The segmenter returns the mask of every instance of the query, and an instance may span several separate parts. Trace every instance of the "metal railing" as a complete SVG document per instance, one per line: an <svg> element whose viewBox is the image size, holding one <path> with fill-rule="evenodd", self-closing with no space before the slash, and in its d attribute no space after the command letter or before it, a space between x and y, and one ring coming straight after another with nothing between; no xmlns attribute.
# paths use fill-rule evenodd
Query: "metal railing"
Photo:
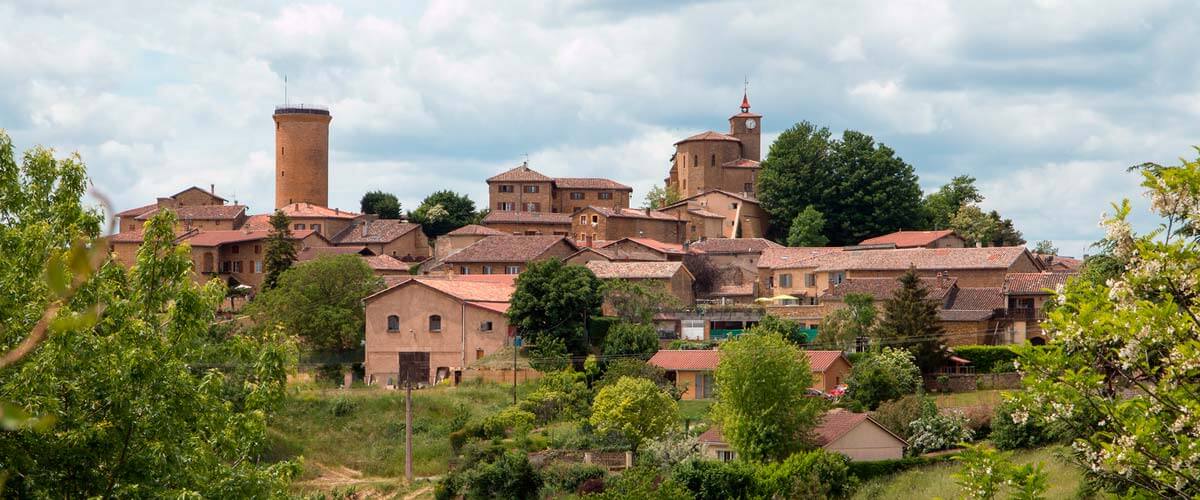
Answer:
<svg viewBox="0 0 1200 500"><path fill-rule="evenodd" d="M328 107L324 106L307 104L300 103L302 104L291 104L275 105L275 113L278 114L284 113L289 114L313 114L326 115L330 114Z"/></svg>

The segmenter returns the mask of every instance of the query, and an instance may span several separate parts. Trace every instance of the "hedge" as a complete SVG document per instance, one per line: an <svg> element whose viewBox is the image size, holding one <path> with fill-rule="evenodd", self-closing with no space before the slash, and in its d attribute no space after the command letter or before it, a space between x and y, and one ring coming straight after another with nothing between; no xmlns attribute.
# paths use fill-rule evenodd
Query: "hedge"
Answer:
<svg viewBox="0 0 1200 500"><path fill-rule="evenodd" d="M1015 371L1012 361L1019 357L1011 346L970 345L972 346L961 346L953 348L953 355L969 360L977 373L999 373Z"/></svg>
<svg viewBox="0 0 1200 500"><path fill-rule="evenodd" d="M864 482L879 477L891 475L911 468L945 462L950 460L953 454L946 454L932 457L908 457L900 459L861 462L853 461L848 463L850 475L857 477L859 481Z"/></svg>

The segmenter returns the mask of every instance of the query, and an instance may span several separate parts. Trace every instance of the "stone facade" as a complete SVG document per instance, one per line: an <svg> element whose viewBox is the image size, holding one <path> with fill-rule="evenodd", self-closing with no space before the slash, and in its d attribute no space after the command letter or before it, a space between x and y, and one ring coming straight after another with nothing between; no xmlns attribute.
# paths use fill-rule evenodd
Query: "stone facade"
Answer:
<svg viewBox="0 0 1200 500"><path fill-rule="evenodd" d="M717 189L754 197L761 153L761 115L750 112L749 100L744 95L740 113L729 117L729 133L722 133L709 131L686 138L676 143L676 150L671 170L665 183L685 197Z"/></svg>
<svg viewBox="0 0 1200 500"><path fill-rule="evenodd" d="M278 108L273 116L276 126L275 156L276 160L275 185L275 209L294 203L310 203L324 207L328 205L328 133L331 116L327 110L294 108Z"/></svg>
<svg viewBox="0 0 1200 500"><path fill-rule="evenodd" d="M720 190L711 190L696 194L664 208L663 211L688 220L688 227L686 233L691 241L707 238L765 238L769 217L755 198ZM719 223L714 224L716 217L720 217Z"/></svg>
<svg viewBox="0 0 1200 500"><path fill-rule="evenodd" d="M664 212L645 210L625 209L618 211L610 210L599 207L588 207L578 211L571 216L571 234L579 245L591 246L595 241L610 241L625 238L646 238L668 243L683 243L687 222Z"/></svg>

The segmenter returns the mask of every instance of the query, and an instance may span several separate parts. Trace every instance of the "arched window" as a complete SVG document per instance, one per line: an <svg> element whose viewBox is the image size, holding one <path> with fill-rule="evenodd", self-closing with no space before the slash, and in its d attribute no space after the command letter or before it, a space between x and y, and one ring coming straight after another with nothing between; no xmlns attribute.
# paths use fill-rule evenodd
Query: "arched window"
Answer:
<svg viewBox="0 0 1200 500"><path fill-rule="evenodd" d="M440 332L441 328L441 315L430 315L429 318L429 331L434 332Z"/></svg>
<svg viewBox="0 0 1200 500"><path fill-rule="evenodd" d="M716 158L715 153L711 155L711 166L716 166Z"/></svg>
<svg viewBox="0 0 1200 500"><path fill-rule="evenodd" d="M389 315L387 318L387 331L392 332L399 331L399 317L396 315Z"/></svg>
<svg viewBox="0 0 1200 500"><path fill-rule="evenodd" d="M694 167L697 166L698 166L698 155L694 154L693 155L693 161L692 163Z"/></svg>

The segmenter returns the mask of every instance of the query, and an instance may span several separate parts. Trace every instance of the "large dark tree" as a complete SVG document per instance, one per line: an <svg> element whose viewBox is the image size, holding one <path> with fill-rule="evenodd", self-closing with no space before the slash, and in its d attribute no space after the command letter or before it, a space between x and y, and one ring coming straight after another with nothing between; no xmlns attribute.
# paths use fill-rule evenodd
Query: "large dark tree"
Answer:
<svg viewBox="0 0 1200 500"><path fill-rule="evenodd" d="M297 259L295 246L292 240L292 235L290 227L290 219L281 211L277 210L270 218L271 229L266 242L264 265L265 275L263 285L264 290L273 288L277 283L281 274L292 266Z"/></svg>
<svg viewBox="0 0 1200 500"><path fill-rule="evenodd" d="M475 203L465 195L461 195L449 190L442 190L434 193L425 198L419 207L408 214L410 220L421 225L426 235L431 238L442 235L461 227L477 222L478 215L475 211Z"/></svg>
<svg viewBox="0 0 1200 500"><path fill-rule="evenodd" d="M771 217L771 236L781 241L800 212L810 206L826 216L824 234L833 245L855 244L865 238L897 230L922 226L921 193L913 167L897 156L891 148L876 142L871 136L855 131L845 131L840 140L832 139L828 129L802 121L784 132L771 146L758 181L759 196L763 207Z"/></svg>
<svg viewBox="0 0 1200 500"><path fill-rule="evenodd" d="M947 229L950 225L952 220L962 206L983 201L983 197L975 185L975 178L967 175L963 175L955 177L937 191L925 197L922 204L925 220L925 228L935 230Z"/></svg>
<svg viewBox="0 0 1200 500"><path fill-rule="evenodd" d="M374 214L378 215L380 219L399 219L401 215L401 204L395 195L376 190L365 193L360 202L361 212L365 214Z"/></svg>
<svg viewBox="0 0 1200 500"><path fill-rule="evenodd" d="M878 323L877 335L883 344L908 349L914 356L916 364L926 373L942 367L949 354L942 340L944 331L939 321L937 302L929 299L927 289L916 273L915 269L910 269L898 279L901 286L891 297L884 302L884 318Z"/></svg>
<svg viewBox="0 0 1200 500"><path fill-rule="evenodd" d="M562 339L570 352L577 354L585 352L586 348L584 333L586 317L599 314L603 298L603 288L601 283L587 267L576 265L567 265L557 260L550 259L543 261L530 263L527 269L518 276L507 314L511 322L529 342L536 345L544 337Z"/></svg>

